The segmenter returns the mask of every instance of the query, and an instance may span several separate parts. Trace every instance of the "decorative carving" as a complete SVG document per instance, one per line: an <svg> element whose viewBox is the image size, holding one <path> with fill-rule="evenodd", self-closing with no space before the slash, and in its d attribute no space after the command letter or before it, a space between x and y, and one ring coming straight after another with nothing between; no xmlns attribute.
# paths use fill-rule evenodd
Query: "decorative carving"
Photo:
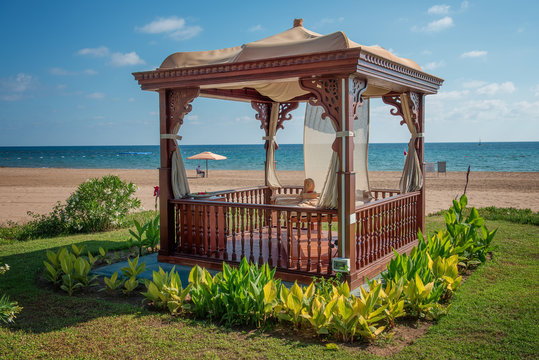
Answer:
<svg viewBox="0 0 539 360"><path fill-rule="evenodd" d="M292 114L290 114L291 111L297 109L299 105L298 101L293 103L280 103L279 112L279 116L277 124L277 129L284 129L283 123L287 120L291 120L292 118Z"/></svg>
<svg viewBox="0 0 539 360"><path fill-rule="evenodd" d="M269 136L269 126L271 113L272 103L265 102L261 102L251 101L251 107L257 111L255 118L261 122L260 128L265 130L265 136ZM279 103L279 113L277 123L276 132L279 128L284 129L284 121L292 119L291 111L298 108L299 104L297 102L293 103ZM267 139L265 143L265 148L267 148L269 142ZM275 149L278 149L278 144L274 142Z"/></svg>
<svg viewBox="0 0 539 360"><path fill-rule="evenodd" d="M192 106L190 103L199 95L200 89L198 88L181 88L179 89L174 89L167 91L168 128L167 132L169 133L178 132L179 126L176 130L176 125L182 126L184 116L192 110ZM176 148L176 142L171 140L172 144L169 148L169 152L172 153Z"/></svg>
<svg viewBox="0 0 539 360"><path fill-rule="evenodd" d="M358 107L363 105L363 100L361 96L367 88L367 81L360 79L356 76L352 76L349 80L350 80L349 87L349 93L352 98L351 104L352 108L352 113L354 117L354 120L358 119L357 111Z"/></svg>
<svg viewBox="0 0 539 360"><path fill-rule="evenodd" d="M200 88L183 88L179 89L173 89L168 92L169 123L169 127L168 131L171 132L173 131L179 121L180 127L183 123L184 116L192 110L192 106L190 103L198 96L200 92Z"/></svg>
<svg viewBox="0 0 539 360"><path fill-rule="evenodd" d="M334 122L339 125L337 130L340 130L340 123L339 118L341 110L340 88L341 88L339 80L335 78L309 78L305 79L300 79L300 86L301 88L314 94L316 96L309 98L309 104L316 106L322 106L324 109L324 113L322 114L322 118L330 117Z"/></svg>
<svg viewBox="0 0 539 360"><path fill-rule="evenodd" d="M396 108L390 110L391 115L396 116L400 116L403 120L399 123L402 125L406 123L403 113L402 108L402 103L400 95L391 95L387 96L382 96L383 102ZM420 131L418 122L417 121L418 117L419 101L419 95L415 93L406 93L408 97L409 103L409 109L412 119L412 121L418 132Z"/></svg>
<svg viewBox="0 0 539 360"><path fill-rule="evenodd" d="M391 72L395 72L411 78L419 79L433 85L433 90L442 85L443 79L431 75L376 55L368 52L363 49L346 49L348 50L332 51L320 53L304 55L288 56L275 59L265 59L229 64L220 64L203 66L172 69L162 69L150 71L133 73L134 77L139 82L192 77L196 78L203 77L212 77L216 74L237 71L246 71L293 66L343 60L358 58L358 51L360 66L371 69L375 66Z"/></svg>
<svg viewBox="0 0 539 360"><path fill-rule="evenodd" d="M252 108L257 111L255 118L261 122L261 124L260 128L265 130L266 136L268 135L269 120L270 110L270 104L266 102L260 102L252 101L251 104Z"/></svg>

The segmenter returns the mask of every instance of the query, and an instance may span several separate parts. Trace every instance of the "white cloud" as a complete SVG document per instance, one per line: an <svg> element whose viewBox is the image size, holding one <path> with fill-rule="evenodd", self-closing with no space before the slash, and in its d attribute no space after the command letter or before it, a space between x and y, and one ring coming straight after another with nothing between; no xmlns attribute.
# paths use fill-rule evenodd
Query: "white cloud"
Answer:
<svg viewBox="0 0 539 360"><path fill-rule="evenodd" d="M128 102L135 102L135 99L131 97L131 98L128 99Z"/></svg>
<svg viewBox="0 0 539 360"><path fill-rule="evenodd" d="M87 69L83 71L85 74L90 75L95 75L99 73L95 70L91 69Z"/></svg>
<svg viewBox="0 0 539 360"><path fill-rule="evenodd" d="M412 27L412 31L420 31L430 33L438 32L449 28L455 25L452 18L448 16L446 16L438 20L433 21L427 24L426 26L422 27L418 27L416 26Z"/></svg>
<svg viewBox="0 0 539 360"><path fill-rule="evenodd" d="M461 4L461 10L465 10L468 9L469 5L469 2L467 1L463 1Z"/></svg>
<svg viewBox="0 0 539 360"><path fill-rule="evenodd" d="M0 99L7 101L15 101L23 98L25 93L36 85L36 79L31 75L23 73L19 73L16 77L10 77L6 79L0 79Z"/></svg>
<svg viewBox="0 0 539 360"><path fill-rule="evenodd" d="M472 58L485 57L488 53L487 51L481 50L474 50L472 51L466 52L460 55L461 58Z"/></svg>
<svg viewBox="0 0 539 360"><path fill-rule="evenodd" d="M532 90L534 91L534 95L535 97L539 97L539 84L535 86Z"/></svg>
<svg viewBox="0 0 539 360"><path fill-rule="evenodd" d="M141 27L137 27L136 30L144 33L153 34L165 34L174 39L179 40L187 40L199 34L203 29L199 26L191 26L187 25L185 19L174 16L166 18L159 18Z"/></svg>
<svg viewBox="0 0 539 360"><path fill-rule="evenodd" d="M477 88L483 86L487 84L487 82L483 81L476 80L472 80L470 81L469 81L462 83L462 87L467 88Z"/></svg>
<svg viewBox="0 0 539 360"><path fill-rule="evenodd" d="M124 53L116 52L111 55L111 64L114 66L125 66L134 65L145 64L145 61L139 57L139 55L135 52Z"/></svg>
<svg viewBox="0 0 539 360"><path fill-rule="evenodd" d="M261 24L258 24L253 26L248 29L249 32L254 32L263 30L263 28Z"/></svg>
<svg viewBox="0 0 539 360"><path fill-rule="evenodd" d="M80 55L87 55L95 57L103 57L108 56L110 52L108 48L104 46L101 46L97 48L84 48L78 51L77 54Z"/></svg>
<svg viewBox="0 0 539 360"><path fill-rule="evenodd" d="M452 100L461 99L469 95L469 90L463 90L461 91L455 90L453 91L442 91L438 93L438 94L434 96L439 100Z"/></svg>
<svg viewBox="0 0 539 360"><path fill-rule="evenodd" d="M481 87L476 90L476 93L482 95L490 95L503 94L512 93L516 91L516 88L512 82L506 82L502 83L492 83Z"/></svg>
<svg viewBox="0 0 539 360"><path fill-rule="evenodd" d="M49 72L53 75L64 76L70 75L74 75L75 73L64 69L59 67L52 67Z"/></svg>
<svg viewBox="0 0 539 360"><path fill-rule="evenodd" d="M428 50L423 50L422 53L424 55L432 55L432 51Z"/></svg>
<svg viewBox="0 0 539 360"><path fill-rule="evenodd" d="M57 87L57 89L61 89L59 90L67 88L67 85L63 84L58 84Z"/></svg>
<svg viewBox="0 0 539 360"><path fill-rule="evenodd" d="M430 14L441 15L448 14L450 7L451 6L447 5L443 4L445 5L435 5L429 8L427 12Z"/></svg>
<svg viewBox="0 0 539 360"><path fill-rule="evenodd" d="M236 117L235 120L236 123L247 123L255 120L255 118L251 116L246 116L246 115L244 116Z"/></svg>
<svg viewBox="0 0 539 360"><path fill-rule="evenodd" d="M105 116L99 115L95 116L92 118L95 120L100 120L105 119Z"/></svg>
<svg viewBox="0 0 539 360"><path fill-rule="evenodd" d="M93 92L95 93L91 93L85 96L88 98L93 99L103 99L105 96L105 94L100 92Z"/></svg>
<svg viewBox="0 0 539 360"><path fill-rule="evenodd" d="M439 62L433 61L435 62L430 62L421 67L424 69L422 70L433 70L437 68L445 66L445 62L443 60L441 61L437 61Z"/></svg>

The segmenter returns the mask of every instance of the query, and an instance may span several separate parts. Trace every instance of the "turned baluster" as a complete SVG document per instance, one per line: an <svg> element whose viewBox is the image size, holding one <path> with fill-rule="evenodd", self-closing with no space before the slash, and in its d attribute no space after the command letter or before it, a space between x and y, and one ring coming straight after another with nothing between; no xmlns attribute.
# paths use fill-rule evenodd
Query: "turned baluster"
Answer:
<svg viewBox="0 0 539 360"><path fill-rule="evenodd" d="M321 213L318 213L317 216L317 273L320 274L321 272L322 265L321 256L322 250L321 239L322 217Z"/></svg>
<svg viewBox="0 0 539 360"><path fill-rule="evenodd" d="M258 264L263 264L263 225L264 209L259 209L258 211L259 225L259 251Z"/></svg>
<svg viewBox="0 0 539 360"><path fill-rule="evenodd" d="M250 251L249 262L254 263L253 244L254 246L253 235L253 209L251 208L248 209L249 223L249 230L250 238L249 242L250 246Z"/></svg>
<svg viewBox="0 0 539 360"><path fill-rule="evenodd" d="M276 229L277 239L277 243L278 249L277 247L278 261L277 266L282 268L282 242L281 235L282 237L281 230L281 217L282 215L281 210L277 210L277 221L276 225L277 225Z"/></svg>
<svg viewBox="0 0 539 360"><path fill-rule="evenodd" d="M297 251L297 259L296 263L297 271L301 269L302 260L301 262L301 216L302 216L300 212L298 212L297 214L296 212L296 217L297 237L296 249Z"/></svg>
<svg viewBox="0 0 539 360"><path fill-rule="evenodd" d="M307 257L308 255L307 264L307 271L311 270L312 261L311 260L311 214L309 211L306 215L307 225Z"/></svg>

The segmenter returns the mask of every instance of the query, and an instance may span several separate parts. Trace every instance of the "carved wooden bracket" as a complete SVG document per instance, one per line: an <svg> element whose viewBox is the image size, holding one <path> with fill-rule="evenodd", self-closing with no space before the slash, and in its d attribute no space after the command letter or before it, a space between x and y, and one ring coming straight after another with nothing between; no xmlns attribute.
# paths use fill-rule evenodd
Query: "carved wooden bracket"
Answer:
<svg viewBox="0 0 539 360"><path fill-rule="evenodd" d="M390 95L388 96L382 96L383 102L394 107L395 108L390 110L391 115L396 116L400 116L403 120L399 123L402 125L406 123L403 113L402 108L402 103L400 95ZM419 94L412 92L408 92L406 96L408 96L410 113L412 117L412 121L418 132L420 132L418 121L419 101Z"/></svg>
<svg viewBox="0 0 539 360"><path fill-rule="evenodd" d="M340 131L341 100L340 96L341 90L341 86L339 80L336 78L322 78L318 77L316 78L310 78L300 79L300 87L304 90L311 92L315 96L309 99L309 104L316 106L322 106L324 110L321 118L325 118L329 116L338 127L337 131Z"/></svg>
<svg viewBox="0 0 539 360"><path fill-rule="evenodd" d="M284 129L283 122L292 119L292 114L290 114L291 111L296 109L300 106L298 102L293 102L295 103L280 103L279 112L279 116L277 124L277 129L282 128L280 129Z"/></svg>
<svg viewBox="0 0 539 360"><path fill-rule="evenodd" d="M352 98L351 104L352 108L352 112L354 117L354 120L358 119L357 111L359 107L363 105L363 100L361 95L366 91L367 87L367 81L359 78L355 76L351 76L349 79L349 94Z"/></svg>
<svg viewBox="0 0 539 360"><path fill-rule="evenodd" d="M192 105L190 104L195 98L199 96L200 90L199 88L182 88L178 89L173 89L168 91L169 128L168 131L172 132L179 121L180 127L183 123L183 120L185 115L189 113L192 109Z"/></svg>
<svg viewBox="0 0 539 360"><path fill-rule="evenodd" d="M192 110L192 105L190 104L200 93L200 88L181 88L179 89L172 89L167 91L167 114L168 118L167 131L169 134L178 131L179 129L175 129L177 125L181 126L183 123L184 116ZM171 154L176 148L176 142L169 140L173 143L169 148Z"/></svg>
<svg viewBox="0 0 539 360"><path fill-rule="evenodd" d="M267 137L269 134L269 125L270 121L271 111L272 104L267 102L261 102L251 101L251 107L257 111L255 118L261 122L260 128L264 130ZM291 111L298 108L299 104L297 102L293 103L279 103L279 115L278 117L276 131L280 128L280 129L284 129L284 121L292 119ZM269 141L266 140L265 144L265 148L267 148ZM274 142L275 149L278 149L278 144Z"/></svg>
<svg viewBox="0 0 539 360"><path fill-rule="evenodd" d="M270 103L265 102L261 102L253 101L251 103L252 108L257 111L257 113L254 118L258 120L262 123L261 124L260 128L265 130L266 135L267 135L269 126L269 119L271 107L270 108Z"/></svg>

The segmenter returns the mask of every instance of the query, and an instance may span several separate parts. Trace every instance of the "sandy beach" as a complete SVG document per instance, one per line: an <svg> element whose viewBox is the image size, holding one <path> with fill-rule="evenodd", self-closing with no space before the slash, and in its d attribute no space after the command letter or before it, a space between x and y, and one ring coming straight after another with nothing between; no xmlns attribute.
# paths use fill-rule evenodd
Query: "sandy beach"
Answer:
<svg viewBox="0 0 539 360"><path fill-rule="evenodd" d="M23 222L29 219L27 211L38 213L48 213L57 201L64 201L79 183L93 177L100 177L107 174L115 174L138 185L137 197L141 198L143 209L154 209L153 187L158 184L158 170L76 169L32 168L0 168L0 224L10 221ZM539 172L471 172L467 193L470 204L479 207L491 206L525 208L530 208L534 211L539 211ZM187 171L192 192L205 191L212 191L259 185L263 184L264 171L210 170L209 178L196 178L194 171ZM427 193L427 213L435 212L448 207L452 199L464 191L466 172L449 172L447 176L428 174L426 179ZM371 187L386 188L398 188L400 172L369 172ZM279 171L282 184L302 184L304 174L300 171Z"/></svg>

